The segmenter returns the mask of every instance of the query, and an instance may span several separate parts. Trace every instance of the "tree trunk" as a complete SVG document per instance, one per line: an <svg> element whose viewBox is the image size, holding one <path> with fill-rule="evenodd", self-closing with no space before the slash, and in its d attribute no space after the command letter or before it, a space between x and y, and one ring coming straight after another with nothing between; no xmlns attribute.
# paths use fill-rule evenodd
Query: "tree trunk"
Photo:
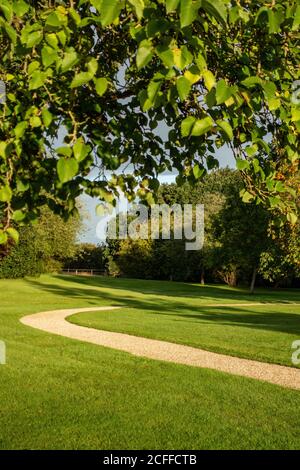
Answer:
<svg viewBox="0 0 300 470"><path fill-rule="evenodd" d="M254 267L252 275L252 278L250 288L250 293L253 294L254 292L256 277L257 273L257 269L258 268Z"/></svg>
<svg viewBox="0 0 300 470"><path fill-rule="evenodd" d="M200 280L202 286L203 285L205 284L205 272L203 268L201 271L201 282Z"/></svg>

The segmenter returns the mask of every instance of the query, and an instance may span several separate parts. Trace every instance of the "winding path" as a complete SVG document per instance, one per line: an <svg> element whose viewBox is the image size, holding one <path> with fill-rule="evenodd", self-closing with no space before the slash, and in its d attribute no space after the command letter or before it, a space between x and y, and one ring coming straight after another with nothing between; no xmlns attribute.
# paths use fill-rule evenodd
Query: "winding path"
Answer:
<svg viewBox="0 0 300 470"><path fill-rule="evenodd" d="M300 370L295 368L260 362L211 352L188 346L168 342L90 328L73 324L66 321L67 317L77 313L117 309L121 307L106 307L78 308L43 312L23 317L20 321L25 325L51 333L127 352L137 356L192 366L212 369L224 372L256 379L289 388L300 390Z"/></svg>

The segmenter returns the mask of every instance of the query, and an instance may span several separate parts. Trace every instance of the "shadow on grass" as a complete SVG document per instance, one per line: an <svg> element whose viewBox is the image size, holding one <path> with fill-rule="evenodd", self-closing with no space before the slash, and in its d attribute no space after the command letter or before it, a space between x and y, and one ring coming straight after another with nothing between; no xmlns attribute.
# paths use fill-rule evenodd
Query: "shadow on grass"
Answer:
<svg viewBox="0 0 300 470"><path fill-rule="evenodd" d="M146 295L156 294L161 296L182 297L180 296L199 299L204 299L209 298L213 301L222 299L235 301L240 300L255 302L255 301L264 302L280 302L285 303L296 302L300 302L300 289L271 289L257 288L254 294L250 294L248 287L231 287L219 284L203 286L199 284L165 281L118 278L114 278L103 276L85 277L66 275L60 276L55 276L56 279L62 279L66 282L74 283L101 288L109 288L117 290L128 290Z"/></svg>
<svg viewBox="0 0 300 470"><path fill-rule="evenodd" d="M190 297L188 293L196 288L201 294L193 297L214 299L234 300L245 300L245 294L239 292L233 296L232 290L219 286L200 287L196 285L174 284L174 292L172 283L165 282L124 280L105 278L83 278L64 276L55 279L71 282L76 285L70 286L41 282L37 280L26 280L33 286L48 292L70 298L84 300L95 306L100 305L102 301L107 301L111 305L116 305L143 310L143 312L158 315L169 316L171 321L191 322L199 324L204 323L217 323L221 325L229 325L255 329L273 331L292 334L300 334L300 305L294 307L299 313L281 313L268 306L269 312L253 312L253 307L207 307L200 304L189 305L180 299ZM139 298L128 295L127 290L148 295ZM113 292L94 289L94 287L112 289ZM143 290L147 283L151 283L147 291ZM254 297L248 295L247 300L255 301ZM272 295L273 302L283 302L280 298L275 300ZM292 299L288 301L299 300L299 294ZM264 295L264 301L269 301ZM178 298L172 301L171 297ZM166 294L165 287L169 290ZM154 297L150 298L151 293ZM152 290L154 285L156 289Z"/></svg>
<svg viewBox="0 0 300 470"><path fill-rule="evenodd" d="M201 323L218 323L219 325L234 326L263 330L285 333L296 335L300 334L300 313L280 313L276 311L258 313L246 308L241 309L233 307L210 307L208 312L207 308L201 308L201 313L197 314L191 314L187 312L186 314L159 312L158 315L176 316L173 321L180 321L184 322L191 321L198 324Z"/></svg>

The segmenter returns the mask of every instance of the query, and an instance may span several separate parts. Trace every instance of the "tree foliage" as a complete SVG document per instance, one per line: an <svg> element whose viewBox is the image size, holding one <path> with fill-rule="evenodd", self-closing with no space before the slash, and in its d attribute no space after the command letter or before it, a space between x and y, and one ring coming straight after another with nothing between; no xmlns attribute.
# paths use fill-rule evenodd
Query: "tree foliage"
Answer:
<svg viewBox="0 0 300 470"><path fill-rule="evenodd" d="M105 271L106 267L106 260L105 247L101 245L96 245L92 243L81 243L76 245L74 252L71 256L67 258L64 264L64 268L77 269L83 269L92 270Z"/></svg>
<svg viewBox="0 0 300 470"><path fill-rule="evenodd" d="M244 183L239 172L227 168L211 172L195 185L191 186L187 183L179 187L175 184L164 184L159 188L158 199L159 203L176 204L205 204L205 233L204 246L200 251L185 251L185 240L174 240L172 236L170 240L108 240L108 254L114 274L133 277L204 282L221 281L233 286L239 283L249 284L254 288L257 273L261 282L287 285L300 277L300 251L299 222L292 227L288 222L282 227L273 226L269 211L261 205L243 202L238 195Z"/></svg>
<svg viewBox="0 0 300 470"><path fill-rule="evenodd" d="M74 256L76 252L76 239L81 227L80 218L73 216L66 223L58 216L54 214L46 206L41 208L41 213L39 217L32 226L26 225L20 227L20 239L18 244L11 242L8 250L3 250L2 255L0 251L0 277L9 278L18 278L26 276L36 276L42 273L60 271L66 259Z"/></svg>
<svg viewBox="0 0 300 470"><path fill-rule="evenodd" d="M262 4L259 0L100 0L58 1L0 0L0 79L6 83L7 93L6 102L0 105L0 209L5 213L0 228L0 243L16 235L8 230L13 222L28 222L38 217L39 206L47 205L62 216L76 212L75 198L83 191L110 202L120 188L131 199L135 192L149 203L158 186L158 173L175 167L179 173L178 182L198 180L210 168L218 164L214 151L224 145L230 146L247 185L241 194L245 202L255 199L287 216L291 223L295 223L297 215L294 199L299 188L290 186L290 176L299 171L299 153L298 144L300 125L299 102L292 87L299 76L299 42L298 35L300 8L297 0L266 1ZM62 128L66 134L62 147L57 146L57 137ZM157 130L163 126L169 130L168 138L164 141ZM98 174L96 178L89 178L91 169ZM105 176L105 169L112 172L110 177Z"/></svg>

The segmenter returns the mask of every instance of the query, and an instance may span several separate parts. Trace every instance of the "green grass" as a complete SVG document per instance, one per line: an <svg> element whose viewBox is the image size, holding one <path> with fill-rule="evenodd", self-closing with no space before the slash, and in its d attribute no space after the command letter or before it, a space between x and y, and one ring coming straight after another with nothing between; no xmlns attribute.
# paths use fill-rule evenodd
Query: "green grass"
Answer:
<svg viewBox="0 0 300 470"><path fill-rule="evenodd" d="M206 287L195 285L123 280L105 281L98 279L97 281L101 294L124 307L118 311L96 312L77 314L69 318L70 322L85 326L174 342L241 357L291 366L291 343L300 337L300 292L292 290L274 291L259 290L255 296L251 296L246 290L235 290L222 286L210 286ZM255 302L273 302L273 305L249 306L245 307L231 306L209 307L207 304L250 303ZM107 288L107 282L112 285L112 289ZM275 305L281 301L284 305ZM299 302L293 306L292 302Z"/></svg>
<svg viewBox="0 0 300 470"><path fill-rule="evenodd" d="M0 339L5 341L7 346L7 364L0 367L0 449L57 449L212 449L300 449L300 393L254 380L229 375L213 371L138 358L125 353L45 333L20 324L19 319L27 314L51 309L111 305L128 305L130 313L127 326L123 324L122 328L130 330L140 314L141 331L154 323L146 335L154 337L160 329L164 337L189 344L196 341L190 329L180 332L189 316L201 303L267 300L272 301L300 301L300 291L269 292L261 291L253 298L241 290L235 291L221 287L203 287L182 284L98 278L91 279L43 276L40 280L0 281ZM229 325L221 318L210 323L217 328L219 322L224 322L214 333L216 346L223 348L224 337L217 339L223 328L229 327L246 335L251 334L255 337L265 332L276 335L283 334L292 340L299 330L296 324L289 331L291 318L297 317L297 307L285 306L283 310L274 314L282 317L275 327L271 317L273 307L264 307L265 323L269 312L270 328L249 327L229 321ZM119 332L119 326L129 315L122 309L114 318L102 313L108 319L107 328L114 319L114 330ZM200 331L207 320L195 320L193 327ZM172 338L167 331L172 322L177 325L170 335L181 334L179 338ZM251 315L243 310L237 316ZM174 313L183 321L177 322ZM247 318L247 324L256 322Z"/></svg>

